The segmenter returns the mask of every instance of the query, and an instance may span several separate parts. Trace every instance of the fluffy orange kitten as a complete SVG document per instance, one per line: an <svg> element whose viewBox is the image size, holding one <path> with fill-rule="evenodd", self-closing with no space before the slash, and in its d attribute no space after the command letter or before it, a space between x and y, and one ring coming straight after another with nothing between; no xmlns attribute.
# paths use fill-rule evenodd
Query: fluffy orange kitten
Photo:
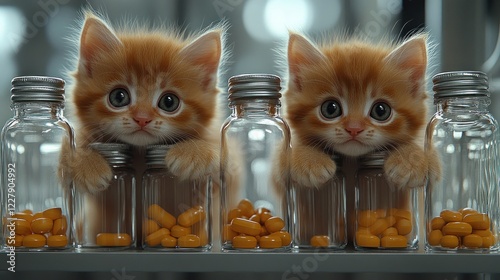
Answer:
<svg viewBox="0 0 500 280"><path fill-rule="evenodd" d="M386 44L375 44L355 39L340 40L336 42L317 45L299 34L291 33L288 46L289 81L287 90L284 95L285 115L292 131L292 145L291 174L293 183L303 186L319 187L335 174L336 166L330 154L335 152L350 158L358 157L378 149L390 149L384 169L390 183L399 187L421 187L425 183L428 167L428 162L423 149L423 131L427 122L426 81L427 55L426 36L416 35L398 45Z"/></svg>
<svg viewBox="0 0 500 280"><path fill-rule="evenodd" d="M161 143L175 143L166 156L167 167L176 175L184 179L196 179L209 174L214 174L214 178L218 178L219 132L221 121L218 101L220 91L217 85L220 66L224 58L223 43L225 30L224 26L217 26L200 35L183 38L179 33L166 30L128 30L116 31L100 18L90 12L86 12L85 22L81 31L78 67L73 74L74 80L71 96L75 116L76 138L76 150L73 157L64 161L78 189L95 192L105 189L112 175L111 170L104 158L94 150L88 148L88 144L94 142L124 142L132 145L134 150L145 150L146 145ZM145 167L134 165L135 168L142 171Z"/></svg>

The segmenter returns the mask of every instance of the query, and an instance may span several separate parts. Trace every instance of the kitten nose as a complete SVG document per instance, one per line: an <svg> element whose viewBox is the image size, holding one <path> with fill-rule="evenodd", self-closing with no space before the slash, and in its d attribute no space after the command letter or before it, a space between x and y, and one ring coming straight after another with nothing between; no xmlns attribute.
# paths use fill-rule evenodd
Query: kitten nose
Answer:
<svg viewBox="0 0 500 280"><path fill-rule="evenodd" d="M147 117L135 117L133 118L136 123L142 128L146 126L146 125L152 121L153 120Z"/></svg>
<svg viewBox="0 0 500 280"><path fill-rule="evenodd" d="M363 131L364 131L364 128L360 127L346 127L345 129L350 135L354 137L356 136Z"/></svg>

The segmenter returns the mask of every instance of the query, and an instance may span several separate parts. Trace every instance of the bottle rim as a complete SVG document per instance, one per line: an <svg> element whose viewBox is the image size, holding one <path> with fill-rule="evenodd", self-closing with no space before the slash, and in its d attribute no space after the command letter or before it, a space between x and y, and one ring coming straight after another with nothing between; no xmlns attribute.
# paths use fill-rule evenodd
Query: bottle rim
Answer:
<svg viewBox="0 0 500 280"><path fill-rule="evenodd" d="M432 78L433 84L434 98L436 99L450 97L458 97L481 96L490 97L488 78L486 74L480 71L451 71L437 74Z"/></svg>
<svg viewBox="0 0 500 280"><path fill-rule="evenodd" d="M228 98L231 102L237 99L247 99L268 98L277 99L281 98L281 80L279 76L271 74L242 74L240 75L232 76L228 81Z"/></svg>
<svg viewBox="0 0 500 280"><path fill-rule="evenodd" d="M18 102L26 102L41 101L61 103L65 102L65 81L62 79L54 77L42 76L20 76L12 79L11 84L12 84L11 93L11 102L15 103Z"/></svg>

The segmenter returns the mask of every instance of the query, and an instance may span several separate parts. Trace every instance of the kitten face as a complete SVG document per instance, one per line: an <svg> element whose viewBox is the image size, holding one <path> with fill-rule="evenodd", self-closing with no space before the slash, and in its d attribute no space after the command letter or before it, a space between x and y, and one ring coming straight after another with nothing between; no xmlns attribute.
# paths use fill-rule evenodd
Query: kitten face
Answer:
<svg viewBox="0 0 500 280"><path fill-rule="evenodd" d="M216 86L217 72L221 55L221 30L212 30L195 39L183 40L176 35L161 34L157 32L132 34L116 33L98 18L88 15L82 33L80 45L80 57L78 70L75 74L75 86L73 92L73 101L81 127L93 141L102 141L119 140L133 145L142 146L162 142L172 142L187 138L200 138L204 136L216 117L217 111L217 95L219 91Z"/></svg>
<svg viewBox="0 0 500 280"><path fill-rule="evenodd" d="M348 42L318 48L301 36L293 33L290 38L288 53L290 72L290 81L285 97L287 118L296 138L304 144L338 152L350 156L359 156L379 148L387 147L412 140L424 126L426 113L424 82L426 62L425 42L423 38L415 38L396 48L370 45L362 42Z"/></svg>

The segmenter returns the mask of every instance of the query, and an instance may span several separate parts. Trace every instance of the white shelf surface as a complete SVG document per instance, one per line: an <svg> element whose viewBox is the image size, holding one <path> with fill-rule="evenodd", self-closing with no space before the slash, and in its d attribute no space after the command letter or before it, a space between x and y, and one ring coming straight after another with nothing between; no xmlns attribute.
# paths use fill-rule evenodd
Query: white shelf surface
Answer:
<svg viewBox="0 0 500 280"><path fill-rule="evenodd" d="M500 273L500 254L496 252L487 254L463 253L434 253L412 252L360 252L349 250L327 253L237 253L207 252L203 253L130 251L112 252L75 252L71 251L53 252L16 252L15 259L16 271L108 271L119 268L125 268L129 271L153 272L157 271L180 272L284 272L298 266L304 271L346 273L369 272L404 273ZM8 257L6 252L0 252L0 271L5 271L8 267Z"/></svg>

